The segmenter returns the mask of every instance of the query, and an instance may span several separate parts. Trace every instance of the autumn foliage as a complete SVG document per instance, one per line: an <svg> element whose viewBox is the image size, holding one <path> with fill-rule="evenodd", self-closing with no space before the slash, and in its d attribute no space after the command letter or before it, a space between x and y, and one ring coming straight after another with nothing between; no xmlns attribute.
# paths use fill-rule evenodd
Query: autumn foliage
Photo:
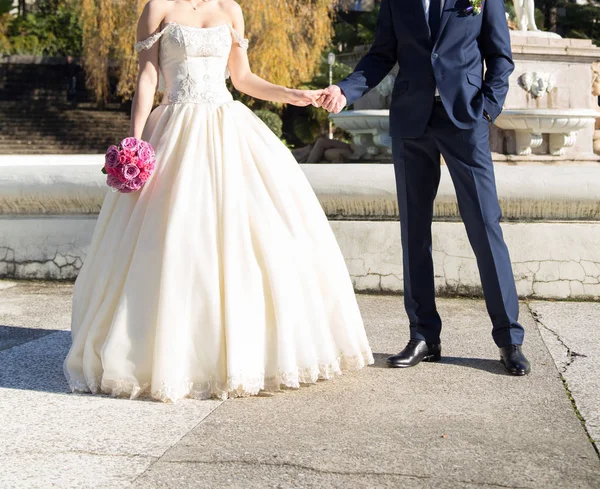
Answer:
<svg viewBox="0 0 600 489"><path fill-rule="evenodd" d="M337 0L238 0L244 11L246 27L246 36L250 41L249 57L253 71L271 82L287 86L297 86L312 78L319 66L320 56L331 40L333 34L332 17ZM118 78L117 93L124 100L132 99L137 75L137 55L134 48L137 20L147 0L81 0L84 60L88 85L93 90L98 103L106 102L109 95L109 67L115 67Z"/></svg>

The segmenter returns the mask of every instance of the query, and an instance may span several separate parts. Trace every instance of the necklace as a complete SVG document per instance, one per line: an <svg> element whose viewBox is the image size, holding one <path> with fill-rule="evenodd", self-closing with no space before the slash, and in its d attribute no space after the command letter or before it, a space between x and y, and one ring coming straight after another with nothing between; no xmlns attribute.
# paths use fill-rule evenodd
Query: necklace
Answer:
<svg viewBox="0 0 600 489"><path fill-rule="evenodd" d="M197 10L197 7L193 4L191 0L188 0L190 4L194 10ZM200 0L202 1L198 3L205 3L210 1L214 1L212 0Z"/></svg>

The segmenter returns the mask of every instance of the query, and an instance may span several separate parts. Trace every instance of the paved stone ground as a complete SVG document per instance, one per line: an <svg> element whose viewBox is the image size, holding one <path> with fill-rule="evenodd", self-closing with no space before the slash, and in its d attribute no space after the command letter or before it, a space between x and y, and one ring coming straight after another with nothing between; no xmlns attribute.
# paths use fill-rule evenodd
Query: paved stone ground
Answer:
<svg viewBox="0 0 600 489"><path fill-rule="evenodd" d="M600 449L600 303L562 302L535 302L530 303L530 308L537 322L542 336L554 360L571 395L575 400L580 415L585 421L585 425L591 438Z"/></svg>
<svg viewBox="0 0 600 489"><path fill-rule="evenodd" d="M384 359L407 340L400 296L358 296L377 362L373 367L313 386L269 396L226 401L183 401L174 405L68 393L61 366L69 344L71 284L0 282L0 488L265 488L269 487L292 488L600 488L600 461L589 436L599 438L600 412L598 393L600 332L598 326L600 303L534 302L522 305L522 321L527 331L526 351L535 365L532 375L517 379L504 374L498 360L482 300L446 299L438 301L444 321L444 361L407 370L384 369ZM570 394L586 426L578 418Z"/></svg>

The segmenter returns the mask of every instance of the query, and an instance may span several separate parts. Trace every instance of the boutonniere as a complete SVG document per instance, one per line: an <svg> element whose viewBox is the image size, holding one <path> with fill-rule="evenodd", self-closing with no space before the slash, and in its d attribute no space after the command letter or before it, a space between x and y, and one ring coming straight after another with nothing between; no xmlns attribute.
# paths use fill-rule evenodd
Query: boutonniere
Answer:
<svg viewBox="0 0 600 489"><path fill-rule="evenodd" d="M463 9L462 13L464 16L473 15L477 15L481 13L482 11L483 0L469 0L469 6L464 9Z"/></svg>

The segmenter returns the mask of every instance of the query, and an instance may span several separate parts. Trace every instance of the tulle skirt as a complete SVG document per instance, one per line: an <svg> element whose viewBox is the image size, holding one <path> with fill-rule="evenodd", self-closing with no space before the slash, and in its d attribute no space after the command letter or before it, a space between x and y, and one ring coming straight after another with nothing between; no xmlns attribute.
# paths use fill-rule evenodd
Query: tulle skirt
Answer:
<svg viewBox="0 0 600 489"><path fill-rule="evenodd" d="M261 120L240 102L230 102L217 107L195 104L160 105L151 112L142 139L149 141L156 151L157 163L155 171L141 191L128 194L108 191L98 218L88 255L74 286L72 321L73 344L63 365L71 390L131 397L147 396L164 402L188 397L198 398L244 396L328 379L345 370L357 370L374 361L345 263L328 222L304 174L289 151Z"/></svg>

